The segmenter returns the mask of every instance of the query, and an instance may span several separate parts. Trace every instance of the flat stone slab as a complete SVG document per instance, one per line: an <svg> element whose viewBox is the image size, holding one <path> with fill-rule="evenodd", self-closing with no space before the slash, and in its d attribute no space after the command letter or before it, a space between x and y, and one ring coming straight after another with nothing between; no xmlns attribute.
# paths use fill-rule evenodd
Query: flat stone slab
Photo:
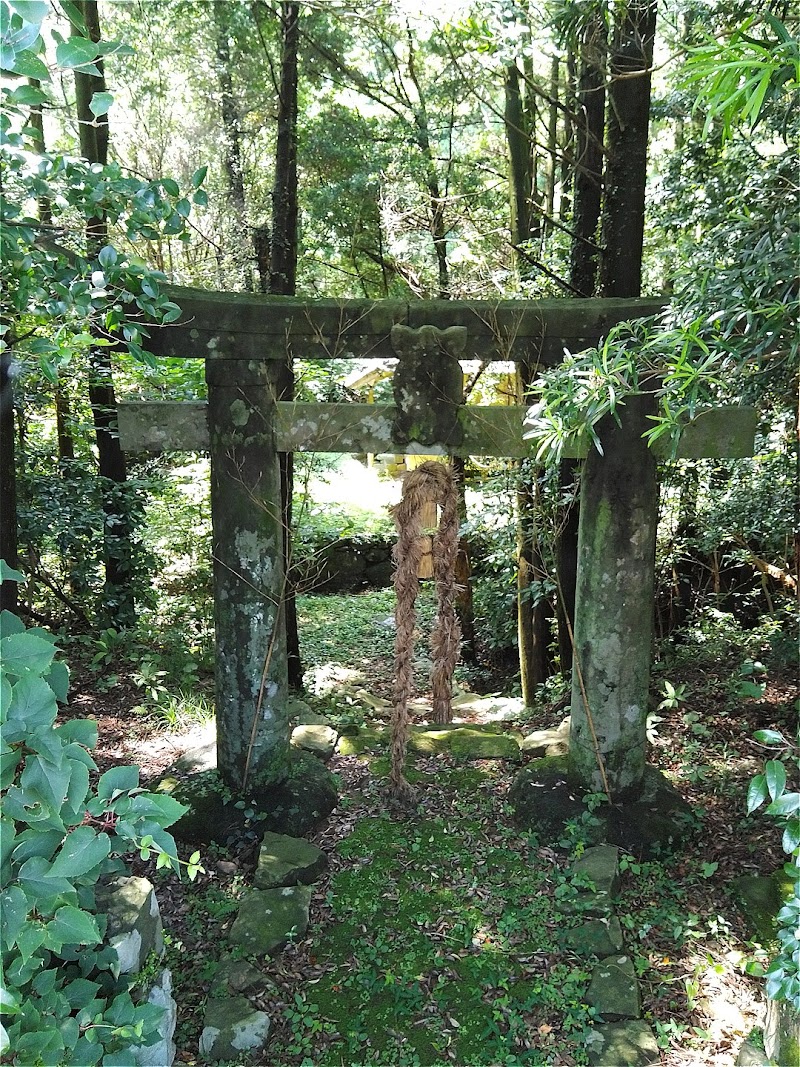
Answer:
<svg viewBox="0 0 800 1067"><path fill-rule="evenodd" d="M338 738L337 732L328 725L320 724L304 724L296 727L291 733L291 744L298 748L303 749L325 760L331 758L335 751Z"/></svg>
<svg viewBox="0 0 800 1067"><path fill-rule="evenodd" d="M219 964L209 990L209 999L229 998L233 996L251 993L260 990L271 984L269 979L257 968L244 959L235 959L231 956L225 956Z"/></svg>
<svg viewBox="0 0 800 1067"><path fill-rule="evenodd" d="M307 929L309 920L309 911L312 889L308 886L298 886L263 890L253 889L243 899L236 918L228 935L230 942L257 956L275 955L285 947L290 940L302 937Z"/></svg>
<svg viewBox="0 0 800 1067"><path fill-rule="evenodd" d="M300 884L307 885L317 880L327 866L328 860L326 853L306 840L276 833L268 832L263 837L254 879L255 887L263 890Z"/></svg>
<svg viewBox="0 0 800 1067"><path fill-rule="evenodd" d="M593 918L573 929L568 930L564 938L564 943L567 950L583 957L595 956L606 957L621 952L624 943L622 929L618 918L612 915L607 918Z"/></svg>
<svg viewBox="0 0 800 1067"><path fill-rule="evenodd" d="M597 1010L605 1021L613 1022L626 1019L638 1019L641 1014L641 1003L638 985L632 960L626 955L609 957L602 960L595 966L586 996L586 1002ZM607 1064L613 1061L605 1060Z"/></svg>
<svg viewBox="0 0 800 1067"><path fill-rule="evenodd" d="M660 1063L661 1059L655 1036L650 1026L642 1020L634 1019L623 1022L602 1024L592 1029L587 1040L587 1051L590 1067L651 1067Z"/></svg>
<svg viewBox="0 0 800 1067"><path fill-rule="evenodd" d="M236 1061L244 1053L254 1053L264 1049L269 1033L270 1020L266 1013L255 1009L246 998L242 996L216 999L211 999L207 1002L204 1021L204 1028L200 1036L199 1051L202 1058L207 1061Z"/></svg>
<svg viewBox="0 0 800 1067"><path fill-rule="evenodd" d="M458 759L501 759L517 761L521 758L519 743L515 736L500 732L498 728L490 724L471 724L468 728L457 724L433 725L418 724L411 727L408 742L409 751L425 755L449 753ZM338 752L343 755L353 755L368 752L382 752L388 747L391 735L389 728L379 727L364 727L355 735L339 738Z"/></svg>
<svg viewBox="0 0 800 1067"><path fill-rule="evenodd" d="M568 716L556 727L533 731L525 736L520 743L522 754L535 757L567 754L569 742L570 717Z"/></svg>
<svg viewBox="0 0 800 1067"><path fill-rule="evenodd" d="M592 891L613 895L618 888L619 880L619 850L615 845L602 844L585 849L584 853L573 863L570 872L571 876L585 883L591 883Z"/></svg>

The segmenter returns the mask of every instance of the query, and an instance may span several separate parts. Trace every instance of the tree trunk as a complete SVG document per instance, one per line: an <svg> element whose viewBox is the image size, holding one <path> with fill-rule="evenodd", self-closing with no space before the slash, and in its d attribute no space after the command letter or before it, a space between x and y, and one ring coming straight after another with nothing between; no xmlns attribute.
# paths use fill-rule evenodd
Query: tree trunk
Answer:
<svg viewBox="0 0 800 1067"><path fill-rule="evenodd" d="M233 257L237 264L242 288L246 291L251 291L253 287L252 275L247 253L250 242L248 234L248 218L242 159L242 142L241 119L233 87L229 16L232 5L229 0L212 0L211 9L214 26L218 81L221 99L221 111L224 141L223 162L232 205ZM236 288L228 284L224 288Z"/></svg>
<svg viewBox="0 0 800 1067"><path fill-rule="evenodd" d="M0 557L9 567L18 568L18 557L16 491L14 406L12 368L12 348L8 347L0 353ZM18 600L16 582L6 581L0 584L0 610L17 611Z"/></svg>
<svg viewBox="0 0 800 1067"><path fill-rule="evenodd" d="M597 242L601 211L605 101L605 68L607 49L606 25L599 13L586 28L581 46L576 103L575 146L573 234L570 259L570 283L577 292L588 298L595 294L600 252ZM559 589L557 611L561 673L571 677L573 659L572 638L575 622L575 590L577 575L579 511L579 498L561 511L555 549ZM560 466L558 482L563 493L574 483L579 464L573 460L563 460Z"/></svg>
<svg viewBox="0 0 800 1067"><path fill-rule="evenodd" d="M459 539L455 568L456 596L455 605L462 636L461 658L464 663L474 664L476 660L474 614L472 587L472 576L470 544L462 535ZM462 528L467 518L465 490L465 458L458 456L452 456L451 461L454 471L458 497L459 518Z"/></svg>
<svg viewBox="0 0 800 1067"><path fill-rule="evenodd" d="M599 262L598 231L601 209L605 99L605 67L607 47L605 22L598 15L586 29L581 50L577 92L575 155L573 230L570 265L570 283L582 296L591 297L595 294Z"/></svg>
<svg viewBox="0 0 800 1067"><path fill-rule="evenodd" d="M534 584L543 580L545 572L536 525L538 498L538 488L535 471L526 471L524 461L520 466L520 482L518 490L517 549L518 556L517 583L518 635L522 697L526 707L534 706L537 688L547 679L547 603L543 596L536 593Z"/></svg>
<svg viewBox="0 0 800 1067"><path fill-rule="evenodd" d="M558 56L551 58L550 87L550 98L548 120L548 132L547 147L549 158L549 165L547 175L547 182L545 212L548 220L554 217L556 177L558 166L557 162L558 148L558 124L559 72L560 62ZM546 223L542 235L546 235L547 230Z"/></svg>
<svg viewBox="0 0 800 1067"><path fill-rule="evenodd" d="M528 259L519 251L519 247L529 240L532 234L532 169L531 146L520 84L520 76L516 63L506 66L504 84L505 96L504 122L509 161L510 232L512 246L515 250L515 260L518 278L523 281L530 274L531 268Z"/></svg>
<svg viewBox="0 0 800 1067"><path fill-rule="evenodd" d="M605 177L605 198L602 224L603 242L600 277L600 295L607 297L639 297L641 290L641 277L650 101L650 87L657 4L655 0L632 0L615 24L609 65L611 78L608 91L607 147L608 155Z"/></svg>
<svg viewBox="0 0 800 1067"><path fill-rule="evenodd" d="M93 416L98 456L98 470L102 483L104 520L104 555L105 571L104 612L111 627L122 628L135 622L135 602L130 580L133 554L131 524L126 499L127 465L119 440L112 364L106 347L89 350L90 377L89 396ZM75 70L76 102L81 154L91 162L106 165L108 157L108 125L106 115L96 119L89 108L94 92L104 92L106 88L101 59L94 64L102 71L100 78ZM104 217L95 217L87 221L86 239L88 255L96 253L107 241L107 226ZM101 38L97 0L77 0L76 6L93 41Z"/></svg>
<svg viewBox="0 0 800 1067"><path fill-rule="evenodd" d="M280 7L283 36L273 197L272 230L270 249L268 292L278 295L295 295L298 248L297 224L298 220L297 140L298 90L299 3L286 2ZM295 586L289 577L292 547L292 506L294 466L292 453L280 453L284 567L287 577L285 591L285 614L289 686L297 690L303 689L303 671L300 651ZM294 393L292 358L290 353L277 374L276 382L279 400L292 400Z"/></svg>

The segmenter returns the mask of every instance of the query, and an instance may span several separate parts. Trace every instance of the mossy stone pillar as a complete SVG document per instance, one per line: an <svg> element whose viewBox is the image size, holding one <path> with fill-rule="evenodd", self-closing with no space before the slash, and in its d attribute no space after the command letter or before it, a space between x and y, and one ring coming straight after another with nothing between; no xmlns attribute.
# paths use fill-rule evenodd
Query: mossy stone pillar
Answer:
<svg viewBox="0 0 800 1067"><path fill-rule="evenodd" d="M652 424L647 418L655 409L652 393L626 397L625 406L618 409L621 425L608 415L597 426L603 454L591 448L582 472L575 618L575 660L572 674L570 765L589 791L604 792L605 786L597 761L602 760L612 801L635 800L642 788L645 765L646 727L653 633L655 548L658 511L658 491L655 458L641 436Z"/></svg>
<svg viewBox="0 0 800 1067"><path fill-rule="evenodd" d="M206 361L210 447L216 651L215 656L218 768L225 783L238 792L248 783L280 780L286 772L289 749L287 656L283 606L282 519L279 465L275 439L275 375L278 363L210 358Z"/></svg>

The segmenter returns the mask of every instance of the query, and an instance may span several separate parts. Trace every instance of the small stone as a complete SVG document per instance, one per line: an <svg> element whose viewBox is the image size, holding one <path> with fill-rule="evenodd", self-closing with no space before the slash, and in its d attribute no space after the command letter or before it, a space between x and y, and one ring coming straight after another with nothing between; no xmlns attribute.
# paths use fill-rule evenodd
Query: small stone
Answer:
<svg viewBox="0 0 800 1067"><path fill-rule="evenodd" d="M619 850L615 845L603 844L588 848L584 852L573 864L570 873L573 878L578 879L585 883L590 883L594 891L612 895L617 891L619 880L619 871L618 864Z"/></svg>
<svg viewBox="0 0 800 1067"><path fill-rule="evenodd" d="M618 956L605 958L595 966L586 996L586 1003L595 1008L605 1021L616 1021L626 1019L638 1019L642 1011L638 986L632 961L626 956Z"/></svg>
<svg viewBox="0 0 800 1067"><path fill-rule="evenodd" d="M291 743L296 747L312 753L325 760L330 759L335 750L338 737L337 732L328 725L314 725L310 724L297 726L292 732Z"/></svg>
<svg viewBox="0 0 800 1067"><path fill-rule="evenodd" d="M221 860L217 862L216 866L219 871L224 874L232 874L236 872L238 868L237 862L226 860Z"/></svg>
<svg viewBox="0 0 800 1067"><path fill-rule="evenodd" d="M557 746L561 748L565 746L568 750L570 718L566 717L558 727L534 731L524 737L520 745L521 751L526 755L534 757L563 754L550 752L549 749Z"/></svg>
<svg viewBox="0 0 800 1067"><path fill-rule="evenodd" d="M174 1037L177 1021L177 1005L172 993L171 972L165 968L149 990L146 1001L163 1010L158 1025L159 1040L147 1046L133 1046L130 1050L138 1067L171 1067L176 1055L176 1048Z"/></svg>
<svg viewBox="0 0 800 1067"><path fill-rule="evenodd" d="M565 937L565 947L570 951L582 957L594 956L605 957L621 951L623 946L623 936L621 926L617 917L613 915L607 918L594 918L573 929L568 930Z"/></svg>
<svg viewBox="0 0 800 1067"><path fill-rule="evenodd" d="M263 837L254 882L257 889L264 889L313 883L327 867L328 859L326 853L306 840L276 833L266 832Z"/></svg>
<svg viewBox="0 0 800 1067"><path fill-rule="evenodd" d="M117 954L120 974L136 974L152 951L160 956L163 951L163 931L159 908L153 886L147 879L130 876L119 876L104 884L99 884L96 889L97 910L106 914L108 918L106 938Z"/></svg>
<svg viewBox="0 0 800 1067"><path fill-rule="evenodd" d="M661 1059L656 1039L650 1026L642 1020L635 1019L617 1023L600 1024L591 1030L586 1042L589 1064L594 1067L651 1067L660 1063Z"/></svg>
<svg viewBox="0 0 800 1067"><path fill-rule="evenodd" d="M764 1050L756 1045L748 1039L742 1045L735 1061L736 1067L769 1067L770 1061Z"/></svg>
<svg viewBox="0 0 800 1067"><path fill-rule="evenodd" d="M210 987L209 994L211 998L225 998L233 994L245 994L264 989L266 985L270 984L268 979L255 967L245 960L235 959L229 956L222 959L219 964Z"/></svg>
<svg viewBox="0 0 800 1067"><path fill-rule="evenodd" d="M266 1013L255 1009L244 996L209 1000L206 1007L203 1030L200 1037L199 1050L201 1057L208 1061L226 1061L237 1060L242 1053L254 1053L262 1050L265 1046L270 1027L270 1020Z"/></svg>
<svg viewBox="0 0 800 1067"><path fill-rule="evenodd" d="M298 886L263 890L253 889L243 898L238 914L230 930L229 937L231 944L240 946L247 952L257 956L277 954L290 940L303 937L309 923L309 908L312 891L311 887Z"/></svg>

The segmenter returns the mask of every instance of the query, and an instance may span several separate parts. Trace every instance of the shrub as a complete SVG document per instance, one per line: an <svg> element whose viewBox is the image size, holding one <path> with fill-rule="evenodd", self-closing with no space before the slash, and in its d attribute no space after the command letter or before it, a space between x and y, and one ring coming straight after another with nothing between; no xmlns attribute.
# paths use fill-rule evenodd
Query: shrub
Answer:
<svg viewBox="0 0 800 1067"><path fill-rule="evenodd" d="M90 752L97 740L97 724L82 719L56 723L57 703L67 698L68 670L56 657L55 639L43 629L27 629L16 616L4 611L0 616L0 787L5 793L0 830L3 980L0 989L0 1006L8 1024L0 1029L0 1050L6 1063L30 1065L126 1067L134 1063L131 1047L154 1041L162 1009L132 1001L128 979L118 976L115 950L102 943L107 919L96 912L95 887L99 879L127 871L121 856L138 849L144 857L155 851L158 866L179 869L174 842L166 828L186 810L169 796L147 793L138 787L139 768L119 765L103 773L92 790L89 773L97 769ZM20 580L21 576L0 564L0 578ZM198 870L196 853L189 863L190 878Z"/></svg>

